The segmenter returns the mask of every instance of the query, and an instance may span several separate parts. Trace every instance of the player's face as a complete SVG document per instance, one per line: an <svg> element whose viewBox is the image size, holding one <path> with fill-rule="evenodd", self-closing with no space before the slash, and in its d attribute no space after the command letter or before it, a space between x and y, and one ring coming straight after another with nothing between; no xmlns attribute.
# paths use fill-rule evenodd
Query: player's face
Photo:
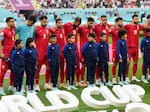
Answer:
<svg viewBox="0 0 150 112"><path fill-rule="evenodd" d="M55 37L56 38L52 38L51 37L50 42L54 44L57 42L57 38Z"/></svg>
<svg viewBox="0 0 150 112"><path fill-rule="evenodd" d="M102 25L106 25L107 23L107 18L106 17L102 17L101 19L101 23Z"/></svg>
<svg viewBox="0 0 150 112"><path fill-rule="evenodd" d="M88 21L88 23L87 23L89 28L92 28L94 24L94 22L92 21Z"/></svg>
<svg viewBox="0 0 150 112"><path fill-rule="evenodd" d="M92 37L88 37L88 42L93 42L94 40L94 38Z"/></svg>
<svg viewBox="0 0 150 112"><path fill-rule="evenodd" d="M106 42L106 35L103 35L101 38L102 43L103 42Z"/></svg>
<svg viewBox="0 0 150 112"><path fill-rule="evenodd" d="M23 48L24 45L22 40L18 46L18 48Z"/></svg>
<svg viewBox="0 0 150 112"><path fill-rule="evenodd" d="M28 20L27 24L29 25L27 26L33 26L34 24L34 22L29 20Z"/></svg>
<svg viewBox="0 0 150 112"><path fill-rule="evenodd" d="M62 27L62 21L58 21L56 24L57 27L60 28Z"/></svg>
<svg viewBox="0 0 150 112"><path fill-rule="evenodd" d="M35 42L34 41L29 44L30 47L34 47L35 46Z"/></svg>
<svg viewBox="0 0 150 112"><path fill-rule="evenodd" d="M75 21L74 24L75 27L78 27L81 23L79 21Z"/></svg>
<svg viewBox="0 0 150 112"><path fill-rule="evenodd" d="M8 26L12 27L11 28L15 27L15 20L14 19L10 19L9 23L8 21Z"/></svg>
<svg viewBox="0 0 150 112"><path fill-rule="evenodd" d="M72 36L70 39L71 43L74 43L75 41L75 36Z"/></svg>
<svg viewBox="0 0 150 112"><path fill-rule="evenodd" d="M148 18L147 21L148 24L150 24L150 18Z"/></svg>
<svg viewBox="0 0 150 112"><path fill-rule="evenodd" d="M121 27L123 26L123 20L119 20L117 23L118 26Z"/></svg>
<svg viewBox="0 0 150 112"><path fill-rule="evenodd" d="M43 19L42 21L41 19L41 26L46 27L47 25L47 21L48 23L47 19Z"/></svg>
<svg viewBox="0 0 150 112"><path fill-rule="evenodd" d="M139 20L139 18L138 17L134 17L133 20L134 24L138 24Z"/></svg>
<svg viewBox="0 0 150 112"><path fill-rule="evenodd" d="M123 37L124 41L127 37L127 34L126 33Z"/></svg>

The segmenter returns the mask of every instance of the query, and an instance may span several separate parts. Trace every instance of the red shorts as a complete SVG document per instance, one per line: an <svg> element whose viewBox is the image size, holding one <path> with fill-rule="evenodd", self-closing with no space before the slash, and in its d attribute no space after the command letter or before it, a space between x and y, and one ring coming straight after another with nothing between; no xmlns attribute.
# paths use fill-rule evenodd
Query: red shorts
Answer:
<svg viewBox="0 0 150 112"><path fill-rule="evenodd" d="M112 49L112 62L118 62L117 49Z"/></svg>
<svg viewBox="0 0 150 112"><path fill-rule="evenodd" d="M138 52L138 48L136 47L128 47L128 50L129 60L133 59L133 61L137 61L138 59L139 53Z"/></svg>

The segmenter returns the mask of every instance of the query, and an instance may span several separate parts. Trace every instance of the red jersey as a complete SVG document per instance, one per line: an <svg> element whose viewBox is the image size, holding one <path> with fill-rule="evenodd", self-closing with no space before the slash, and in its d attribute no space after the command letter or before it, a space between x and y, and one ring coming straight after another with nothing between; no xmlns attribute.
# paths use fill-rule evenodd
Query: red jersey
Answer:
<svg viewBox="0 0 150 112"><path fill-rule="evenodd" d="M77 27L75 28L73 23L69 22L67 23L66 23L63 25L66 37L68 43L68 39L67 36L72 33L75 35L75 42L77 45L78 37L78 32L79 28Z"/></svg>
<svg viewBox="0 0 150 112"><path fill-rule="evenodd" d="M118 32L120 29L116 27L111 31L112 39L112 49L117 49L117 43L119 39L118 34Z"/></svg>
<svg viewBox="0 0 150 112"><path fill-rule="evenodd" d="M138 47L139 43L139 34L142 29L143 31L143 26L139 24L135 26L132 24L128 24L123 27L127 30L127 36L128 34L127 39L127 46L130 47Z"/></svg>
<svg viewBox="0 0 150 112"><path fill-rule="evenodd" d="M49 28L45 27L44 28L41 26L37 26L36 28L35 35L35 39L36 47L38 52L38 56L43 56L47 55L47 52L46 52L48 48L48 45L50 32Z"/></svg>
<svg viewBox="0 0 150 112"><path fill-rule="evenodd" d="M7 28L4 28L1 32L1 36L3 36L4 37L2 42L3 48L3 52L5 56L6 57L10 57L10 54L14 46L15 40L15 28L11 29L10 29L6 27Z"/></svg>
<svg viewBox="0 0 150 112"><path fill-rule="evenodd" d="M88 28L87 25L83 25L79 27L80 40L80 44L81 48L80 46L81 49L85 42L86 43L87 42L87 38L89 33L95 32L95 28L94 27L92 28Z"/></svg>
<svg viewBox="0 0 150 112"><path fill-rule="evenodd" d="M96 24L95 27L96 38L96 42L100 42L100 33L102 32L106 33L106 42L108 42L108 37L110 33L109 28L112 26L108 24L107 24L104 26L103 26L100 24Z"/></svg>
<svg viewBox="0 0 150 112"><path fill-rule="evenodd" d="M146 37L147 36L146 31L145 29L148 28L150 28L150 25L145 25L144 28L143 33L144 31L144 37Z"/></svg>
<svg viewBox="0 0 150 112"><path fill-rule="evenodd" d="M57 44L61 45L60 46L60 51L63 51L65 44L66 39L65 38L65 34L63 26L61 29L60 29L56 27L52 28L51 29L51 33L55 34L57 38Z"/></svg>

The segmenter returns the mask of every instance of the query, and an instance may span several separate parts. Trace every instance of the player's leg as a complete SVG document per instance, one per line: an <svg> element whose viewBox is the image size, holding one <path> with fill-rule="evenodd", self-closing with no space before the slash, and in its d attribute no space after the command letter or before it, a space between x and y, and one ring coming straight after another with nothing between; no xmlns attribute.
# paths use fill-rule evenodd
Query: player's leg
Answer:
<svg viewBox="0 0 150 112"><path fill-rule="evenodd" d="M98 64L96 67L96 85L99 85L100 83L100 78L99 76L100 72L100 68L99 70L100 66Z"/></svg>
<svg viewBox="0 0 150 112"><path fill-rule="evenodd" d="M123 71L123 63L121 62L119 62L118 75L118 83L119 85L123 85L122 77Z"/></svg>
<svg viewBox="0 0 150 112"><path fill-rule="evenodd" d="M96 70L96 63L94 61L92 64L92 68L91 71L92 69L91 73L92 71L91 76L91 82L94 87L95 74Z"/></svg>
<svg viewBox="0 0 150 112"><path fill-rule="evenodd" d="M79 57L80 59L79 54L77 54L77 66L75 71L76 73L76 86L79 86L80 84L80 72L81 72L80 68L80 64Z"/></svg>
<svg viewBox="0 0 150 112"><path fill-rule="evenodd" d="M136 76L137 69L138 57L138 48L133 48L134 51L133 52L132 59L133 57L133 66L132 71L133 75L132 73L133 77L132 75L132 81L135 81L140 82L140 81Z"/></svg>
<svg viewBox="0 0 150 112"><path fill-rule="evenodd" d="M64 72L65 63L63 53L61 51L60 56L60 87L64 87L64 83L65 71Z"/></svg>
<svg viewBox="0 0 150 112"><path fill-rule="evenodd" d="M147 78L147 71L149 64L149 58L148 60L149 57L144 56L144 68L143 73L142 80L144 83L148 83Z"/></svg>

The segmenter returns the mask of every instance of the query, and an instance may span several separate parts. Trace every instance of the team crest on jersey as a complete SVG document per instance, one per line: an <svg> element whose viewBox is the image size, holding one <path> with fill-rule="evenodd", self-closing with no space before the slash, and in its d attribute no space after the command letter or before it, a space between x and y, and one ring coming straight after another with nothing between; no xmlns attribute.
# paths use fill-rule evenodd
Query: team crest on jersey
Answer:
<svg viewBox="0 0 150 112"><path fill-rule="evenodd" d="M20 54L18 51L17 54Z"/></svg>
<svg viewBox="0 0 150 112"><path fill-rule="evenodd" d="M47 28L46 31L47 35L49 32L49 30Z"/></svg>
<svg viewBox="0 0 150 112"><path fill-rule="evenodd" d="M122 42L122 45L124 45L124 42Z"/></svg>
<svg viewBox="0 0 150 112"><path fill-rule="evenodd" d="M52 49L55 49L53 46Z"/></svg>
<svg viewBox="0 0 150 112"><path fill-rule="evenodd" d="M150 40L146 40L146 43L150 42L148 41Z"/></svg>
<svg viewBox="0 0 150 112"><path fill-rule="evenodd" d="M31 49L29 52L30 53L32 53Z"/></svg>
<svg viewBox="0 0 150 112"><path fill-rule="evenodd" d="M100 46L103 47L103 45Z"/></svg>
<svg viewBox="0 0 150 112"><path fill-rule="evenodd" d="M72 49L70 46L69 49Z"/></svg>
<svg viewBox="0 0 150 112"><path fill-rule="evenodd" d="M89 47L92 47L92 45L89 45Z"/></svg>

